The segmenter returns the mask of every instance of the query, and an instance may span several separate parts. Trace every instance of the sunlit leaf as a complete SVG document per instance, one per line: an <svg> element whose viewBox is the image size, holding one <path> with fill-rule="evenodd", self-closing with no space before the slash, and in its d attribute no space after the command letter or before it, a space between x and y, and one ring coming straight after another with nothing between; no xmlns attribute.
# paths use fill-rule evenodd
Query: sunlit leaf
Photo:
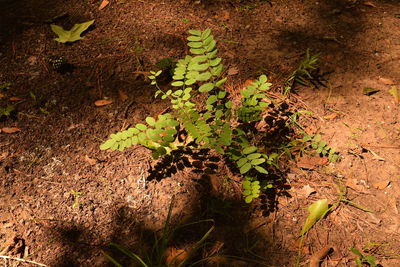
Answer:
<svg viewBox="0 0 400 267"><path fill-rule="evenodd" d="M74 42L84 38L80 36L84 31L85 31L93 24L95 20L90 21L79 24L75 24L69 31L65 30L60 26L52 24L51 29L60 37L53 39L61 43Z"/></svg>

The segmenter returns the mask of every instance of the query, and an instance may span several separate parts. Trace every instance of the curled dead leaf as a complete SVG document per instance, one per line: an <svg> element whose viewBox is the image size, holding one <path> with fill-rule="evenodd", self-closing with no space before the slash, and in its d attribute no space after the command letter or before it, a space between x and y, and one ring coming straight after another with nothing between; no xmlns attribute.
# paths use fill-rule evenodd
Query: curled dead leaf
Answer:
<svg viewBox="0 0 400 267"><path fill-rule="evenodd" d="M318 166L323 165L327 165L329 162L327 157L320 158L320 157L303 156L298 160L297 165L297 167L305 169L310 169L310 170L314 169Z"/></svg>
<svg viewBox="0 0 400 267"><path fill-rule="evenodd" d="M99 106L97 107L108 105L112 103L113 103L113 101L108 99L100 99L102 100L98 100L94 102L95 106Z"/></svg>
<svg viewBox="0 0 400 267"><path fill-rule="evenodd" d="M235 75L239 73L239 69L235 66L233 66L229 68L227 74L230 75Z"/></svg>
<svg viewBox="0 0 400 267"><path fill-rule="evenodd" d="M17 97L10 97L10 99L8 100L13 101L19 101L23 100L23 98Z"/></svg>
<svg viewBox="0 0 400 267"><path fill-rule="evenodd" d="M2 132L10 134L20 132L21 130L20 128L12 127L3 127L2 129L1 127L1 132Z"/></svg>
<svg viewBox="0 0 400 267"><path fill-rule="evenodd" d="M302 188L298 190L298 193L306 198L307 198L312 194L316 192L314 188L313 189L310 185L306 185L302 187Z"/></svg>
<svg viewBox="0 0 400 267"><path fill-rule="evenodd" d="M373 186L374 188L382 190L386 188L390 183L390 181L380 181L378 182L373 184Z"/></svg>
<svg viewBox="0 0 400 267"><path fill-rule="evenodd" d="M106 7L109 3L109 1L107 0L103 0L98 9L101 10Z"/></svg>
<svg viewBox="0 0 400 267"><path fill-rule="evenodd" d="M91 158L87 155L85 155L84 158L85 161L91 165L95 165L97 162L97 160L93 158Z"/></svg>

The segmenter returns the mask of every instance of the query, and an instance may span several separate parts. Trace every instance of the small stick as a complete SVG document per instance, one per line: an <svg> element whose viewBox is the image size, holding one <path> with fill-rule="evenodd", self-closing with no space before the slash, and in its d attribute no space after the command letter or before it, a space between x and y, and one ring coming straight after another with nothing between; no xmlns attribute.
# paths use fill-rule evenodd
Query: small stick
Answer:
<svg viewBox="0 0 400 267"><path fill-rule="evenodd" d="M332 248L333 250L334 248L334 247L330 245L327 245L320 250L313 254L310 259L310 263L309 267L319 267L320 262L328 255Z"/></svg>
<svg viewBox="0 0 400 267"><path fill-rule="evenodd" d="M22 262L34 264L38 266L48 267L49 266L33 261L27 260L20 258L13 257L2 255L0 255L0 258L6 259L19 261Z"/></svg>

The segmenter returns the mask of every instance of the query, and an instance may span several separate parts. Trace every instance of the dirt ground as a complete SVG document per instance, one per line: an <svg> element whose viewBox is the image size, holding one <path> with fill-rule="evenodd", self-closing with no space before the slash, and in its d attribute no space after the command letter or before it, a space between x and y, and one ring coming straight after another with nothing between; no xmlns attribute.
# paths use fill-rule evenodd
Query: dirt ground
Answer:
<svg viewBox="0 0 400 267"><path fill-rule="evenodd" d="M198 263L207 266L295 266L299 242L299 233L308 215L307 207L315 201L326 197L332 205L342 196L341 204L310 230L303 243L301 266L310 266L310 259L323 249L332 248L331 253L322 261L321 266L357 266L351 249L356 248L365 255L372 255L381 266L400 266L400 107L388 90L400 83L400 3L394 1L322 0L318 1L286 0L259 1L115 0L99 11L100 1L1 0L0 21L0 107L15 105L16 112L0 120L0 227L0 262L8 266L35 266L3 257L21 258L50 266L112 266L101 251L107 252L127 266L136 266L108 246L112 241L144 257L150 251L153 236L163 230L172 196L175 200L171 221L173 225L205 219L213 219L215 228L196 258L218 255L232 255ZM339 162L306 168L297 161L285 161L281 175L282 186L271 191L272 195L248 205L242 199L240 181L229 176L227 166L213 162L208 155L196 155L211 166L218 166L218 175L205 176L204 172L190 168L180 168L174 173L164 178L146 148L137 147L121 152L100 151L99 146L110 134L143 121L146 117L159 114L168 107L167 103L154 97L155 90L142 73L156 68L154 64L166 57L179 59L185 55L187 29L210 29L218 42L219 54L229 73L229 83L239 88L245 80L266 74L278 89L303 58L306 50L321 54L319 76L324 85L299 86L289 99L297 108L314 112L301 122L313 132L319 132L340 154ZM96 22L84 35L84 39L72 44L57 43L50 27L51 22L67 28L92 19ZM177 233L169 245L178 249L190 248L210 227L209 221ZM54 70L48 60L60 56L64 57L71 68L61 73ZM113 100L111 104L99 107L94 104L99 99ZM364 94L365 87L380 90L370 95ZM8 133L4 127L18 128L18 132ZM350 203L364 207L374 212L367 212Z"/></svg>

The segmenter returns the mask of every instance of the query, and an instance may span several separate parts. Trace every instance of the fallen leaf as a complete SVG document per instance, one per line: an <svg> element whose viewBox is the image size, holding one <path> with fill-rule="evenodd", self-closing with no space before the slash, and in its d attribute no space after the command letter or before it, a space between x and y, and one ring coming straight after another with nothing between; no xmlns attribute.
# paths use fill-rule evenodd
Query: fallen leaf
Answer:
<svg viewBox="0 0 400 267"><path fill-rule="evenodd" d="M298 194L299 192L301 196L302 195L306 198L308 198L311 194L316 192L314 188L313 189L310 185L306 185L304 186L300 189L298 190Z"/></svg>
<svg viewBox="0 0 400 267"><path fill-rule="evenodd" d="M122 102L123 100L123 102L127 100L128 98L127 94L122 90L120 89L118 89L119 97Z"/></svg>
<svg viewBox="0 0 400 267"><path fill-rule="evenodd" d="M3 127L5 128L1 128L1 130L2 132L10 134L15 133L21 131L21 129L20 128L10 127Z"/></svg>
<svg viewBox="0 0 400 267"><path fill-rule="evenodd" d="M363 94L369 96L374 94L380 91L381 90L369 87L367 87L363 89Z"/></svg>
<svg viewBox="0 0 400 267"><path fill-rule="evenodd" d="M99 106L97 107L108 105L112 103L113 103L113 101L109 99L100 99L102 100L98 100L94 102L95 106Z"/></svg>
<svg viewBox="0 0 400 267"><path fill-rule="evenodd" d="M323 117L324 119L331 120L337 117L339 115L336 113L332 113Z"/></svg>
<svg viewBox="0 0 400 267"><path fill-rule="evenodd" d="M396 83L392 80L392 79L380 77L378 80L382 83L386 85L392 85Z"/></svg>
<svg viewBox="0 0 400 267"><path fill-rule="evenodd" d="M23 98L15 97L10 97L11 98L8 100L12 101L19 101L23 100Z"/></svg>
<svg viewBox="0 0 400 267"><path fill-rule="evenodd" d="M224 10L223 13L224 14L223 17L226 21L227 20L230 18L230 13L226 10Z"/></svg>
<svg viewBox="0 0 400 267"><path fill-rule="evenodd" d="M239 73L239 69L237 67L233 66L234 67L230 67L228 70L227 74L230 75L235 75Z"/></svg>
<svg viewBox="0 0 400 267"><path fill-rule="evenodd" d="M95 165L97 162L97 160L93 158L88 157L90 156L85 155L84 158L85 161L91 165Z"/></svg>
<svg viewBox="0 0 400 267"><path fill-rule="evenodd" d="M370 7L376 8L376 5L373 3L369 1L365 1L364 3L363 1L363 5Z"/></svg>
<svg viewBox="0 0 400 267"><path fill-rule="evenodd" d="M374 188L382 190L386 188L390 183L390 181L379 181L381 182L374 183L373 186Z"/></svg>
<svg viewBox="0 0 400 267"><path fill-rule="evenodd" d="M358 180L354 178L350 178L346 180L346 186L358 192L364 193L368 193L368 189L367 191L364 185L359 184Z"/></svg>
<svg viewBox="0 0 400 267"><path fill-rule="evenodd" d="M98 9L101 10L106 7L109 3L109 1L107 0L103 0L101 4Z"/></svg>
<svg viewBox="0 0 400 267"><path fill-rule="evenodd" d="M397 87L398 86L393 86L389 89L389 93L394 97L394 100L395 104L399 104L399 91Z"/></svg>
<svg viewBox="0 0 400 267"><path fill-rule="evenodd" d="M57 34L58 38L53 39L61 43L74 42L84 38L80 36L84 31L85 31L93 24L95 20L90 20L92 21L83 22L85 23L76 24L69 30L68 31L64 29L60 26L52 24L50 25L53 32Z"/></svg>
<svg viewBox="0 0 400 267"><path fill-rule="evenodd" d="M309 169L311 170L316 168L317 166L322 165L326 165L330 162L329 161L327 157L319 158L321 157L302 156L298 161L297 163L297 167L305 169Z"/></svg>
<svg viewBox="0 0 400 267"><path fill-rule="evenodd" d="M1 93L0 94L0 99L4 97L5 97L5 95Z"/></svg>

